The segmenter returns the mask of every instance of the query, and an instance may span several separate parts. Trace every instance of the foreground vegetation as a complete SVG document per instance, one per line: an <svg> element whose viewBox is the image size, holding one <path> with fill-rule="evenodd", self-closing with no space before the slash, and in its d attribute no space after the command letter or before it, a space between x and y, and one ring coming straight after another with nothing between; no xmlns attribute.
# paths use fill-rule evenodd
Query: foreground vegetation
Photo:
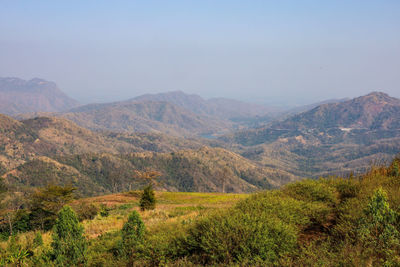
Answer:
<svg viewBox="0 0 400 267"><path fill-rule="evenodd" d="M139 206L140 192L135 191L114 195L67 201L72 209L65 206L53 222L52 230L48 231L40 226L32 227L26 232L20 231L21 220L15 222L13 234L0 244L2 264L9 266L20 266L24 264L31 266L71 265L104 266L195 266L203 265L276 266L400 266L400 160L396 159L389 167L372 167L370 171L361 176L344 178L337 177L315 180L306 180L290 184L278 190L271 190L251 195L240 194L156 192L157 204L155 210L141 211ZM62 236L63 221L77 233L74 238ZM93 216L84 219L82 214L88 214L89 205L93 205ZM73 251L68 260L77 259L73 262L65 260L66 251ZM70 244L69 250L59 248L64 244ZM64 242L62 238L72 238L69 242ZM28 218L32 211L27 210Z"/></svg>

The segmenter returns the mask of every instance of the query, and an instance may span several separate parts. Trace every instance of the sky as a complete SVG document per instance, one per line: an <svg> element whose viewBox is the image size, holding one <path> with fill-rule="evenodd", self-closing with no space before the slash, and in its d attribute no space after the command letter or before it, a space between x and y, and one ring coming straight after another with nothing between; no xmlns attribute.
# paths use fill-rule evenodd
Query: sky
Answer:
<svg viewBox="0 0 400 267"><path fill-rule="evenodd" d="M0 77L16 77L27 79L37 77L56 82L61 90L82 103L103 102L122 100L146 93L154 93L178 90L207 97L225 97L274 105L300 105L327 99L359 96L374 91L381 91L400 98L400 0L360 1L345 0L325 1L212 0L160 1L149 0L141 1L89 1L48 1L0 0Z"/></svg>

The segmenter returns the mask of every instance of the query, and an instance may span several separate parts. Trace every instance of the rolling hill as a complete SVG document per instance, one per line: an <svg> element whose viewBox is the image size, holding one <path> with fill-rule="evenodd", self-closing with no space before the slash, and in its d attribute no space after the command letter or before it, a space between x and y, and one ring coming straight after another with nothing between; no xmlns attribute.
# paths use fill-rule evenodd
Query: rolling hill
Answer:
<svg viewBox="0 0 400 267"><path fill-rule="evenodd" d="M59 115L85 127L94 130L104 130L117 132L142 133L161 133L178 136L194 136L205 135L223 131L231 128L231 123L210 117L199 115L167 102L144 101L146 102L125 101L121 102L102 104L93 104L79 107Z"/></svg>
<svg viewBox="0 0 400 267"><path fill-rule="evenodd" d="M23 190L28 190L32 187L45 185L49 183L60 184L71 184L77 187L82 195L94 195L140 188L147 182L134 175L134 170L157 170L163 174L157 181L157 188L161 190L182 191L250 192L264 188L276 187L284 183L296 179L293 175L285 172L263 167L234 153L221 148L215 148L207 147L197 140L183 139L155 134L142 134L138 135L107 132L94 132L79 126L72 122L62 118L48 117L40 117L19 121L4 115L0 115L0 158L1 174L10 186Z"/></svg>
<svg viewBox="0 0 400 267"><path fill-rule="evenodd" d="M265 166L286 170L300 177L317 176L332 174L343 174L351 171L362 172L375 161L383 161L392 159L395 154L400 153L400 100L378 92L373 93L343 102L326 104L318 106L313 109L290 117L285 120L272 123L265 127L240 131L220 139L228 143L228 147L240 153L246 157L261 163Z"/></svg>
<svg viewBox="0 0 400 267"><path fill-rule="evenodd" d="M246 103L241 101L225 98L217 98L205 99L197 95L191 94L186 94L181 91L170 92L155 94L147 94L133 98L133 100L140 102L147 101L158 101L167 102L176 105L199 115L208 116L224 120L236 121L241 119L269 114L274 114L278 112L278 109L252 103Z"/></svg>

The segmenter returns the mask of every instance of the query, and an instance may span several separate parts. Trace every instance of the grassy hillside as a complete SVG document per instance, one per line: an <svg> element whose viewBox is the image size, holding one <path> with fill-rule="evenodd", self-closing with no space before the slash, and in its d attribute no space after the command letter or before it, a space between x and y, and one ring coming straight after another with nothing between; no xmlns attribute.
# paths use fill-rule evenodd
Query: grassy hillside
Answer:
<svg viewBox="0 0 400 267"><path fill-rule="evenodd" d="M250 195L237 194L157 192L156 197L158 201L156 209L152 211L139 211L138 206L139 191L78 200L69 204L77 210L87 202L107 210L108 215L98 215L93 219L83 221L84 231L88 244L86 259L87 266L122 266L128 264L135 266L281 266L398 266L400 262L400 160L396 159L389 167L373 167L366 173L360 176L347 178L333 177L316 180L307 180L289 184L278 190L271 190ZM29 266L34 262L38 265L51 264L42 253L51 253L51 237L48 232L43 235L44 245L33 247L31 241L35 233L18 234L17 241L8 241L0 244L4 256L10 255L10 242L24 251L30 249L34 254L23 259ZM133 247L128 248L135 252L128 257L124 254L121 230L129 215L134 209L138 212L146 228L143 239Z"/></svg>

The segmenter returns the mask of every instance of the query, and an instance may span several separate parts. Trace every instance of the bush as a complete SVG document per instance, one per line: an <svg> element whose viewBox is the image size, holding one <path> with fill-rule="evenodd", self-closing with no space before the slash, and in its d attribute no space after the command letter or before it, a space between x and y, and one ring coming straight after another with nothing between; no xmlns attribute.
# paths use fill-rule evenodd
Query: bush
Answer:
<svg viewBox="0 0 400 267"><path fill-rule="evenodd" d="M283 222L277 218L272 218L265 213L255 217L248 214L236 211L236 212L217 214L199 221L189 230L189 234L184 244L187 255L194 255L194 260L202 264L226 264L246 262L249 264L278 264L280 258L284 255L292 251L295 247L297 239L296 229L292 226Z"/></svg>
<svg viewBox="0 0 400 267"><path fill-rule="evenodd" d="M95 218L95 217L99 212L99 211L98 207L93 204L89 204L85 202L83 202L79 205L74 207L74 209L78 216L79 221L87 220L91 220Z"/></svg>
<svg viewBox="0 0 400 267"><path fill-rule="evenodd" d="M283 190L287 195L297 199L309 202L322 202L334 206L337 202L337 193L335 189L328 184L326 180L306 180L287 185Z"/></svg>
<svg viewBox="0 0 400 267"><path fill-rule="evenodd" d="M151 184L145 187L139 204L142 211L146 210L150 210L155 209L156 201L154 192Z"/></svg>
<svg viewBox="0 0 400 267"><path fill-rule="evenodd" d="M55 224L53 230L52 241L51 245L53 249L52 254L55 261L57 265L64 266L74 266L86 263L85 262L86 250L87 246L85 237L83 235L84 228L79 222L76 213L68 206L64 206L59 213Z"/></svg>
<svg viewBox="0 0 400 267"><path fill-rule="evenodd" d="M26 211L28 210L21 209L17 211L14 218L14 223L13 227L14 231L19 232L26 232L30 230L31 229L30 222L30 217L28 212Z"/></svg>
<svg viewBox="0 0 400 267"><path fill-rule="evenodd" d="M375 265L393 265L394 256L395 256L400 248L400 234L396 227L399 215L389 207L386 193L381 187L375 191L364 211L365 216L361 220L359 229L361 243L364 250L364 254L369 256L371 261Z"/></svg>
<svg viewBox="0 0 400 267"><path fill-rule="evenodd" d="M101 203L100 212L100 216L104 217L108 217L109 216L109 212L110 210L106 205L102 204Z"/></svg>

